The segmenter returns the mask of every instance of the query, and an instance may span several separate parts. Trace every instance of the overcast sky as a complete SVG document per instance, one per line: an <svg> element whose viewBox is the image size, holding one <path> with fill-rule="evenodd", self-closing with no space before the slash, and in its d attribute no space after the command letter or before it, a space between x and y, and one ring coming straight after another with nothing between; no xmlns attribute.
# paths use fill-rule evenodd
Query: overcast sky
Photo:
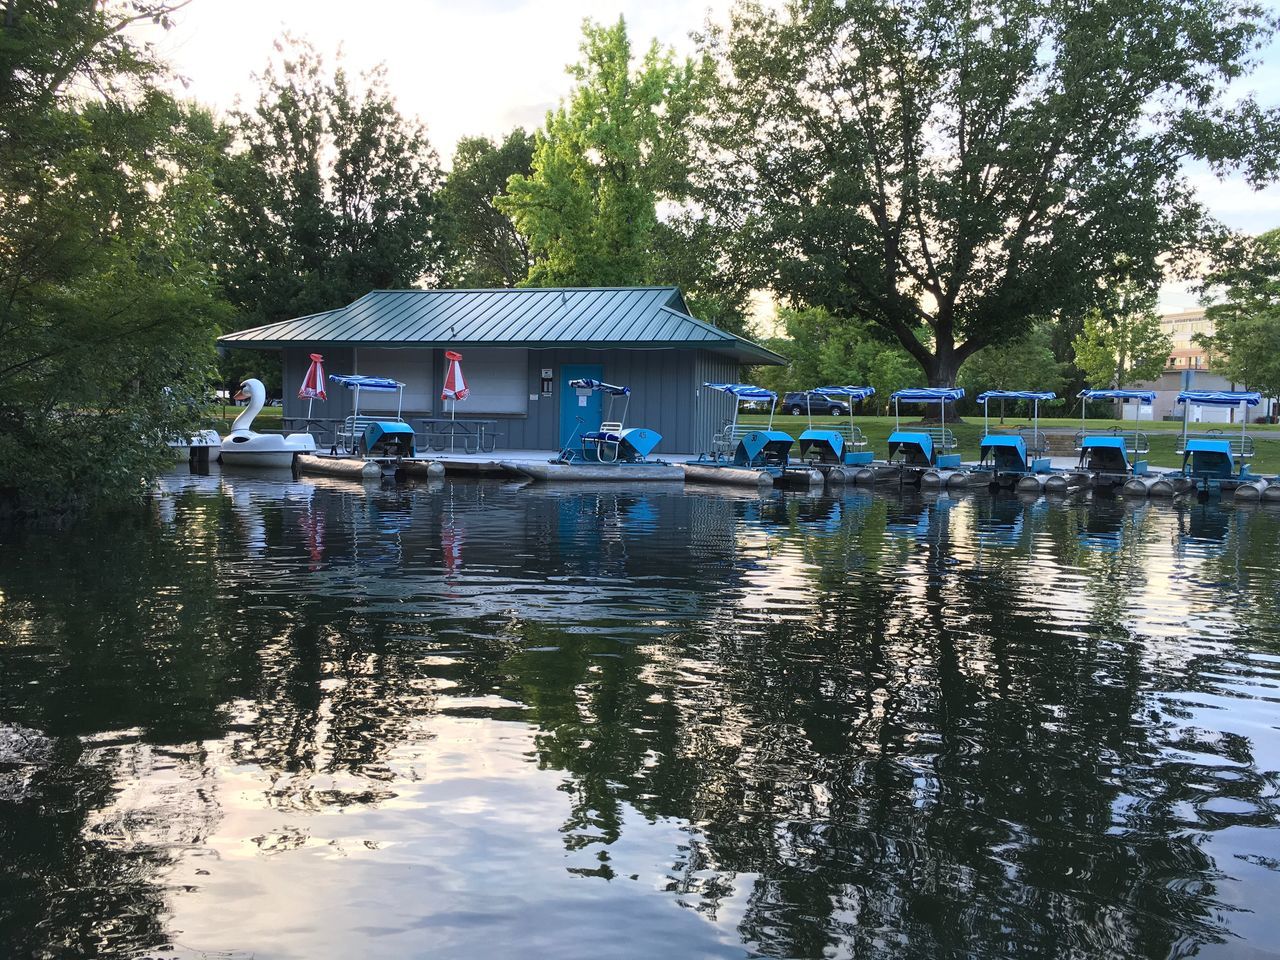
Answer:
<svg viewBox="0 0 1280 960"><path fill-rule="evenodd" d="M722 18L731 0L603 0L360 0L196 0L177 15L177 25L167 33L147 32L184 80L186 96L224 110L256 90L252 74L260 72L272 55L272 42L286 31L308 39L327 57L341 48L348 68L354 73L385 62L389 82L403 112L420 116L446 164L458 139L466 135L500 136L516 124L535 128L571 85L564 67L577 59L581 23L585 17L611 22L625 15L635 48L643 48L653 37L685 54L694 48L688 36L710 17ZM1240 182L1221 182L1208 173L1192 173L1203 200L1216 216L1233 228L1255 233L1280 225L1280 186L1256 194ZM1242 89L1258 91L1266 104L1280 103L1280 46L1273 46L1262 69L1242 84ZM1194 297L1172 285L1161 298L1166 309L1195 306Z"/></svg>

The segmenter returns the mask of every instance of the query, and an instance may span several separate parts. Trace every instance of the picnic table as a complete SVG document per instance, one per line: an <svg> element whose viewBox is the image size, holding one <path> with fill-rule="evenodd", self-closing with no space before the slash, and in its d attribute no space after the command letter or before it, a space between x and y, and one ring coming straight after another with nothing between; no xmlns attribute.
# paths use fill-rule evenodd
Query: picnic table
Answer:
<svg viewBox="0 0 1280 960"><path fill-rule="evenodd" d="M285 433L300 432L308 433L315 437L318 446L322 446L326 442L326 438L335 438L340 421L331 418L283 417L281 426Z"/></svg>
<svg viewBox="0 0 1280 960"><path fill-rule="evenodd" d="M421 427L424 445L437 452L443 451L473 453L480 452L488 453L494 451L498 437L496 420L471 418L461 419L433 418L416 418Z"/></svg>

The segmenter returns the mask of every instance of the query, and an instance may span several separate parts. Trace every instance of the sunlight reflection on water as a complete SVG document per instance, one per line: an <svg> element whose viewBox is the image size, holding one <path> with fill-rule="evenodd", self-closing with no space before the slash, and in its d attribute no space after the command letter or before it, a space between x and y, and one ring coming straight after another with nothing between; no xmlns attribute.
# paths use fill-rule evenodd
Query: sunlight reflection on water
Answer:
<svg viewBox="0 0 1280 960"><path fill-rule="evenodd" d="M104 518L63 534L31 533L6 544L0 585L0 941L15 956L227 952L262 957L527 955L567 957L930 956L960 951L1205 956L1270 949L1279 932L1269 909L1280 893L1280 634L1276 606L1280 511L1215 505L851 491L820 497L445 482L389 488L220 473L168 477L148 518Z"/></svg>

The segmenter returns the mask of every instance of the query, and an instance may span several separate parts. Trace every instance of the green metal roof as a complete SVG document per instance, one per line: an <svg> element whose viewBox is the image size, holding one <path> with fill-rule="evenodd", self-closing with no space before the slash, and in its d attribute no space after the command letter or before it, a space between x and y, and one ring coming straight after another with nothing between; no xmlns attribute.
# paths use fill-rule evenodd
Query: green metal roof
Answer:
<svg viewBox="0 0 1280 960"><path fill-rule="evenodd" d="M607 288L510 288L471 290L380 290L369 293L347 307L223 335L218 342L242 348L277 349L289 345L410 345L428 347L475 345L516 347L641 346L695 347L730 354L745 362L783 364L785 359L766 349L691 316L677 287Z"/></svg>

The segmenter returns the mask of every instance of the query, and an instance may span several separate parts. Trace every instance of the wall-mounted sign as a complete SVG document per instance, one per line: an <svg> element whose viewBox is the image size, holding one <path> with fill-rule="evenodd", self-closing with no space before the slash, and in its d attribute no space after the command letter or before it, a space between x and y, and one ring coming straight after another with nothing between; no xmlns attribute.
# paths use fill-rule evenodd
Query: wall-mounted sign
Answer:
<svg viewBox="0 0 1280 960"><path fill-rule="evenodd" d="M553 372L552 368L541 368L541 378L545 380L553 378Z"/></svg>

